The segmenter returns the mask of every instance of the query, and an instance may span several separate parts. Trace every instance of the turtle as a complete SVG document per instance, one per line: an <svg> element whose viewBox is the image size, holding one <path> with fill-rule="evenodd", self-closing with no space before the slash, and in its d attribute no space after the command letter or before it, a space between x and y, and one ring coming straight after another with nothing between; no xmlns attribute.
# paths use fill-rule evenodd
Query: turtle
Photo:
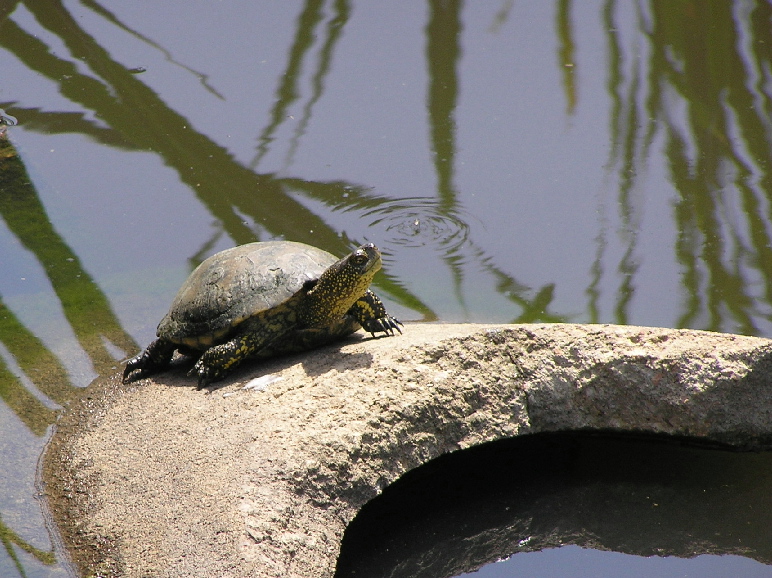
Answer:
<svg viewBox="0 0 772 578"><path fill-rule="evenodd" d="M199 357L187 375L197 377L199 390L225 377L247 359L304 351L338 340L363 328L374 337L377 333L392 336L401 331L402 322L387 313L383 303L368 287L381 265L381 253L374 244L365 244L341 259L319 248L292 241L252 242L219 252L206 259L191 273L176 295L169 310L157 327L157 338L143 351L127 361L123 374L124 383L152 375L168 367L175 352Z"/></svg>

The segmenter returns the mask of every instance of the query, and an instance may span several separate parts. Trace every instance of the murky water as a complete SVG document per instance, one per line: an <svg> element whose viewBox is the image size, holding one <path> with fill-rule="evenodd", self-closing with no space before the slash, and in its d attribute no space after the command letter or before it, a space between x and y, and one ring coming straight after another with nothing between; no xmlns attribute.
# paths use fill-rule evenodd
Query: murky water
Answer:
<svg viewBox="0 0 772 578"><path fill-rule="evenodd" d="M468 3L443 1L374 3L347 1L213 3L193 0L135 4L110 0L11 0L0 4L0 227L0 511L0 576L62 576L34 496L35 465L58 410L97 375L115 372L123 358L148 342L175 292L193 266L215 251L254 240L284 238L310 243L340 255L361 241L375 242L385 253L385 266L375 285L390 311L401 320L606 322L709 329L772 337L772 113L772 7L766 2L503 0ZM565 565L584 564L583 555L567 550Z"/></svg>
<svg viewBox="0 0 772 578"><path fill-rule="evenodd" d="M526 576L769 576L772 548L767 531L772 521L772 505L768 490L772 477L772 453L744 454L681 444L654 436L609 438L597 434L537 434L480 446L470 451L447 455L404 476L363 508L345 535L335 578L435 578L441 576L464 576L498 556L511 557L467 575L479 578Z"/></svg>

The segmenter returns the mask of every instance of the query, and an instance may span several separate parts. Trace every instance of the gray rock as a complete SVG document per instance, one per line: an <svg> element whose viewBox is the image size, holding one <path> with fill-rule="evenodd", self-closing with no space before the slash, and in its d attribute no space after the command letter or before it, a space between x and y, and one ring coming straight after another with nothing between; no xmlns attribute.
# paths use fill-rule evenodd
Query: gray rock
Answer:
<svg viewBox="0 0 772 578"><path fill-rule="evenodd" d="M754 450L772 447L772 342L763 339L696 331L598 325L409 325L401 338L356 339L341 346L254 365L209 394L198 392L182 370L125 386L115 377L90 387L87 398L62 420L44 460L44 477L52 512L75 563L85 572L133 576L333 576L344 529L363 506L403 474L443 454L497 440L540 432L587 431L657 433ZM269 374L281 378L254 383L253 378Z"/></svg>

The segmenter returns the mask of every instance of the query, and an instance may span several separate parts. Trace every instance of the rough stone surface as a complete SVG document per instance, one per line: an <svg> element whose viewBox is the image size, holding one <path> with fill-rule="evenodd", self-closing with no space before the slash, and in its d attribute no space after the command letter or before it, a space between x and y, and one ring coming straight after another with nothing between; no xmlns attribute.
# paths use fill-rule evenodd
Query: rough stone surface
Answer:
<svg viewBox="0 0 772 578"><path fill-rule="evenodd" d="M344 530L362 506L407 471L445 453L502 438L547 431L599 430L661 433L712 441L748 450L772 447L772 342L763 339L695 331L618 326L614 325L408 325L400 338L354 339L339 346L253 365L209 394L197 390L181 369L125 386L115 378L91 386L87 398L64 417L44 461L44 478L52 512L75 562L86 575L332 577ZM281 379L249 388L251 380L270 374Z"/></svg>

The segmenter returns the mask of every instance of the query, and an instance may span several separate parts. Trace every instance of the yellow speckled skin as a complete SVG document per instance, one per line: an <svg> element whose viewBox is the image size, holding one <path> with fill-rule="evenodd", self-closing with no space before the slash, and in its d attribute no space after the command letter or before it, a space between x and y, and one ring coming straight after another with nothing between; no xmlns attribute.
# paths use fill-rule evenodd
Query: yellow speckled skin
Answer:
<svg viewBox="0 0 772 578"><path fill-rule="evenodd" d="M144 351L129 361L124 372L124 381L149 375L165 368L178 348L184 354L201 355L189 374L198 376L199 388L224 377L246 359L306 350L320 346L345 336L362 327L373 335L378 331L391 336L400 329L400 322L387 314L381 301L368 288L381 264L380 251L373 245L366 245L337 261L329 253L298 243L280 241L245 245L221 252L204 261L191 275L179 291L169 311L158 327L158 338Z"/></svg>

